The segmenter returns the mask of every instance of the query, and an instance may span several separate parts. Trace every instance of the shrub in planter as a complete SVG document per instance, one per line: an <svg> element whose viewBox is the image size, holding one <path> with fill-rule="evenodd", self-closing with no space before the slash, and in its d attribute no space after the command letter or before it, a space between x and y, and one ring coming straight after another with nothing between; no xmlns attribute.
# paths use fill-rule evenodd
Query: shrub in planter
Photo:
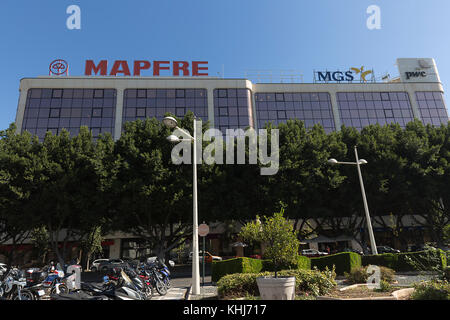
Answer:
<svg viewBox="0 0 450 320"><path fill-rule="evenodd" d="M296 294L301 295L307 293L315 296L328 294L327 293L336 286L334 270L327 270L323 271L315 270L307 270L299 269L297 270L283 270L278 272L280 277L295 277L296 281L295 290ZM223 277L217 282L218 292L219 296L223 298L252 296L259 296L260 294L256 281L257 278L271 275L270 271L260 273L230 274Z"/></svg>
<svg viewBox="0 0 450 320"><path fill-rule="evenodd" d="M293 225L283 216L284 212L283 206L279 212L270 217L264 217L265 221L261 224L258 215L256 221L245 224L242 228L239 234L243 239L250 242L265 243L267 246L263 258L271 260L270 268L272 268L275 272L275 277L277 277L277 271L283 268L297 268L299 261L299 256L298 251L300 243L297 237L297 231L293 230Z"/></svg>
<svg viewBox="0 0 450 320"><path fill-rule="evenodd" d="M326 267L331 268L335 266L336 273L343 276L345 272L349 272L353 269L361 267L361 257L359 254L351 252L343 252L335 254L316 258L311 258L311 268L316 267L320 270L325 270Z"/></svg>
<svg viewBox="0 0 450 320"><path fill-rule="evenodd" d="M236 273L234 274L229 274L224 276L217 281L217 285L218 295L223 298L224 297L242 297L250 295L251 296L255 296L259 295L256 279L262 273Z"/></svg>
<svg viewBox="0 0 450 320"><path fill-rule="evenodd" d="M257 273L267 271L274 271L275 269L271 261L267 260L256 259L244 257L237 258L229 259L221 261L212 261L212 281L216 282L225 275L235 273ZM311 263L309 258L304 256L299 256L298 261L297 268L300 269L311 270Z"/></svg>

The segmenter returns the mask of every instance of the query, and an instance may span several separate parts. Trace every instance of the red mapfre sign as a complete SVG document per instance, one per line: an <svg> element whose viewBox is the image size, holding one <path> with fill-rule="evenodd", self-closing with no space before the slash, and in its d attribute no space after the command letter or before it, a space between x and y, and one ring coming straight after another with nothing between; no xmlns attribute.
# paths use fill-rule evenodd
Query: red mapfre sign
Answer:
<svg viewBox="0 0 450 320"><path fill-rule="evenodd" d="M130 66L126 60L115 60L108 74L108 60L102 60L97 64L92 60L86 60L85 69L85 76L95 75L108 76L106 75L115 76L141 76L141 71L152 69L152 76L161 76L161 71L165 70L172 71L172 76L208 76L208 70L207 61L194 61L190 62L186 61L158 61L136 60L131 64L132 72L131 71Z"/></svg>

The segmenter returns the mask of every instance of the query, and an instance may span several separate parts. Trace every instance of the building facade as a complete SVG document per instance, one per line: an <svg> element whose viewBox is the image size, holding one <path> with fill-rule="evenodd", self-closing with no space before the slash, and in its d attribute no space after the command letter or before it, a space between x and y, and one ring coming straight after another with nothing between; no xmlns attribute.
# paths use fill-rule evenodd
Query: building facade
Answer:
<svg viewBox="0 0 450 320"><path fill-rule="evenodd" d="M228 79L204 77L95 77L59 77L51 76L21 79L20 94L16 118L16 124L19 131L27 130L42 139L48 130L56 134L64 128L74 135L78 134L80 126L87 126L92 130L94 137L109 131L115 139L119 138L126 121L156 117L161 121L167 111L182 118L189 109L199 118L210 122L210 126L220 130L252 127L256 129L263 128L268 121L276 125L289 119L303 120L308 128L319 122L327 132L341 129L342 124L360 129L371 124L397 123L403 127L415 118L426 124L438 125L449 122L448 113L444 100L444 91L433 59L398 59L400 78L387 82L349 82L342 81L314 83L254 83L246 79Z"/></svg>
<svg viewBox="0 0 450 320"><path fill-rule="evenodd" d="M26 130L42 139L48 130L57 135L64 127L73 135L78 134L80 126L88 126L96 138L100 133L110 132L116 141L120 136L125 122L154 117L161 120L167 112L181 118L190 110L200 119L210 122L210 126L220 130L252 127L257 130L263 128L268 121L276 125L291 119L303 120L308 128L318 123L322 125L326 132L340 130L342 124L360 129L371 124L397 123L402 127L415 118L426 124L439 125L448 123L449 119L444 97L444 91L433 59L397 59L399 77L390 81L376 82L333 80L322 76L325 81L313 83L254 83L247 79L228 79L209 77L169 77L67 76L46 76L22 79L20 83L20 93L15 124L19 132ZM122 257L125 252L133 251L131 235L111 236L109 257L115 258ZM220 232L220 227L212 227L210 239ZM212 240L215 248L219 248L219 242Z"/></svg>

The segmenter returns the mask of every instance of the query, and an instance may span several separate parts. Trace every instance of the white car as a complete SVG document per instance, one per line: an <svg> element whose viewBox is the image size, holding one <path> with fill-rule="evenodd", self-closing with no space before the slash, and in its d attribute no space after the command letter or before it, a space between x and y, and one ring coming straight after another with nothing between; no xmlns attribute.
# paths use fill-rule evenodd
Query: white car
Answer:
<svg viewBox="0 0 450 320"><path fill-rule="evenodd" d="M110 259L98 259L94 260L91 266L90 270L93 272L95 272L99 270L99 266L101 262L105 262L109 260Z"/></svg>
<svg viewBox="0 0 450 320"><path fill-rule="evenodd" d="M321 252L315 249L304 249L306 250L302 250L302 255L309 257L317 257L327 255L329 254L326 252Z"/></svg>
<svg viewBox="0 0 450 320"><path fill-rule="evenodd" d="M207 262L218 261L222 261L222 257L213 255L207 251L205 251L205 261ZM203 253L201 249L199 252L199 261L202 262L203 260ZM190 252L188 260L189 260L189 263L192 263L192 260L193 252Z"/></svg>

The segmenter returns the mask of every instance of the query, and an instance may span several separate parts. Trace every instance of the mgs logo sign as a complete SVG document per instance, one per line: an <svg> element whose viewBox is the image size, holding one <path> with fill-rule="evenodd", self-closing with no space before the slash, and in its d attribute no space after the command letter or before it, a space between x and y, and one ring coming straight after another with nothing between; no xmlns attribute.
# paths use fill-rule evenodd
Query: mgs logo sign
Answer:
<svg viewBox="0 0 450 320"><path fill-rule="evenodd" d="M349 70L344 72L340 71L320 71L314 72L314 80L318 82L337 82L346 81L350 82L354 81L358 74L360 82L365 83L369 81L368 76L371 75L373 76L373 70L365 70L363 65L359 68L351 67Z"/></svg>

